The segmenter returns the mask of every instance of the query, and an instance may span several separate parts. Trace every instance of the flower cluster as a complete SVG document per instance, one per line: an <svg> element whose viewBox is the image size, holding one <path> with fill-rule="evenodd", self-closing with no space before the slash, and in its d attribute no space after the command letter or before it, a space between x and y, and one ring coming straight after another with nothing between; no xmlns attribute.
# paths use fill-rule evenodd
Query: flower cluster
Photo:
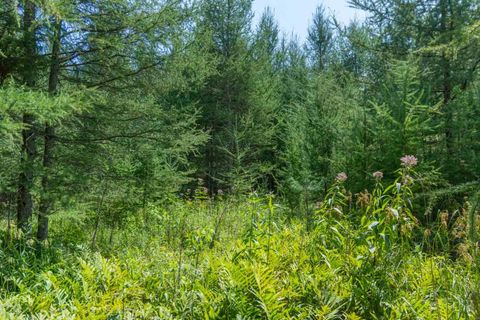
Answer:
<svg viewBox="0 0 480 320"><path fill-rule="evenodd" d="M377 171L372 174L372 175L375 179L379 180L383 178L383 172L379 171Z"/></svg>
<svg viewBox="0 0 480 320"><path fill-rule="evenodd" d="M357 194L357 201L356 203L362 207L366 207L370 204L372 200L372 196L367 190L364 191Z"/></svg>
<svg viewBox="0 0 480 320"><path fill-rule="evenodd" d="M337 182L345 182L348 178L347 174L345 172L341 172L337 174L336 178Z"/></svg>
<svg viewBox="0 0 480 320"><path fill-rule="evenodd" d="M416 166L418 162L418 160L415 156L411 155L405 155L400 159L403 167L412 168Z"/></svg>

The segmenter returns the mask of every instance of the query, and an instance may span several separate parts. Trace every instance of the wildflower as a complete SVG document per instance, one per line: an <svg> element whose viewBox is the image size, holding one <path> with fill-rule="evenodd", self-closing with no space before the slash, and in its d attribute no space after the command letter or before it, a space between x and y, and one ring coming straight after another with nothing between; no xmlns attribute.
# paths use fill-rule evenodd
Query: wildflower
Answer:
<svg viewBox="0 0 480 320"><path fill-rule="evenodd" d="M337 182L344 182L346 181L348 177L346 173L345 172L341 172L337 174L336 178Z"/></svg>
<svg viewBox="0 0 480 320"><path fill-rule="evenodd" d="M400 228L400 233L403 235L410 235L412 233L414 225L411 223L404 223L406 224L402 224Z"/></svg>
<svg viewBox="0 0 480 320"><path fill-rule="evenodd" d="M367 190L363 191L365 192L361 192L357 194L357 199L356 203L362 207L365 207L369 205L371 201L371 196Z"/></svg>
<svg viewBox="0 0 480 320"><path fill-rule="evenodd" d="M452 231L452 235L454 239L464 239L466 236L466 232L463 230L459 229L455 229Z"/></svg>
<svg viewBox="0 0 480 320"><path fill-rule="evenodd" d="M220 197L221 196L225 193L224 192L222 189L218 189L217 193Z"/></svg>
<svg viewBox="0 0 480 320"><path fill-rule="evenodd" d="M465 243L462 243L458 245L457 249L457 253L467 262L473 262L473 258L471 254L470 253L470 245L469 245Z"/></svg>
<svg viewBox="0 0 480 320"><path fill-rule="evenodd" d="M440 219L442 228L447 229L448 225L448 220L449 216L448 212L443 212L441 213L440 214Z"/></svg>
<svg viewBox="0 0 480 320"><path fill-rule="evenodd" d="M411 176L407 174L408 175L405 175L403 182L404 185L409 185L413 183L414 181L413 177L411 177Z"/></svg>
<svg viewBox="0 0 480 320"><path fill-rule="evenodd" d="M432 233L430 229L428 229L428 228L424 230L424 236L425 238L429 238L430 237Z"/></svg>
<svg viewBox="0 0 480 320"><path fill-rule="evenodd" d="M372 174L372 175L375 179L379 180L383 178L383 172L379 171L377 171Z"/></svg>
<svg viewBox="0 0 480 320"><path fill-rule="evenodd" d="M416 166L418 162L418 160L415 156L411 155L405 155L400 159L402 163L402 166L409 168L412 168Z"/></svg>

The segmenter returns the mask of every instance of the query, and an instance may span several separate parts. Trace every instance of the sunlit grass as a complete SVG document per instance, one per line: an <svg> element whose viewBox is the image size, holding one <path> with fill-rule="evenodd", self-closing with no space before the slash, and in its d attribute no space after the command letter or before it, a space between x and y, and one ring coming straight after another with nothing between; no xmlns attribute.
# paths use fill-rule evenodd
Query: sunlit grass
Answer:
<svg viewBox="0 0 480 320"><path fill-rule="evenodd" d="M162 208L151 206L146 213L149 224L145 225L144 216L133 218L121 229L105 229L100 233L96 247L92 249L89 237L90 229L83 229L84 236L75 236L80 230L73 219L55 219L51 228L62 232L54 233L49 245L41 247L32 242L20 240L2 241L0 278L1 292L0 319L291 319L473 319L479 315L477 249L459 229L468 216L468 210L454 223L446 224L444 215L426 229L406 211L408 199L412 195L407 183L384 187L379 184L368 196L364 193L358 196L359 201L348 198L341 178L330 190L323 202L314 213L313 227L306 220L289 217L290 211L285 209L272 197L249 196L244 198L212 200L204 197L175 202ZM398 182L402 180L407 172L401 169ZM434 243L452 243L446 247ZM407 223L413 224L408 228L401 228Z"/></svg>

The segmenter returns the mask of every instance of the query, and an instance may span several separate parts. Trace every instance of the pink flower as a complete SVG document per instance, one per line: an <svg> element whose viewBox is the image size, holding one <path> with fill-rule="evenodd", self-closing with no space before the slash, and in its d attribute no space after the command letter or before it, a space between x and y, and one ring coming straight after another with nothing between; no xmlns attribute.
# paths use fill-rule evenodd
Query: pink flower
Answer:
<svg viewBox="0 0 480 320"><path fill-rule="evenodd" d="M409 168L415 167L417 165L418 161L418 160L415 156L411 155L406 155L400 159L402 163L402 166Z"/></svg>
<svg viewBox="0 0 480 320"><path fill-rule="evenodd" d="M383 178L383 172L379 171L377 171L372 174L372 175L374 178L379 180Z"/></svg>
<svg viewBox="0 0 480 320"><path fill-rule="evenodd" d="M346 173L345 172L341 172L337 174L336 179L338 182L342 182L346 181L348 177Z"/></svg>

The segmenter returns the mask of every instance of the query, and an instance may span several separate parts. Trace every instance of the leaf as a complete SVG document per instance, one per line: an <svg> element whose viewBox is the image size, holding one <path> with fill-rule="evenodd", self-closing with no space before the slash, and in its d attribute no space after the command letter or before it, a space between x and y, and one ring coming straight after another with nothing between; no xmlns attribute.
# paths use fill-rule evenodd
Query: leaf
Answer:
<svg viewBox="0 0 480 320"><path fill-rule="evenodd" d="M374 228L378 225L379 225L379 222L377 221L373 221L368 227L368 229L372 230Z"/></svg>

